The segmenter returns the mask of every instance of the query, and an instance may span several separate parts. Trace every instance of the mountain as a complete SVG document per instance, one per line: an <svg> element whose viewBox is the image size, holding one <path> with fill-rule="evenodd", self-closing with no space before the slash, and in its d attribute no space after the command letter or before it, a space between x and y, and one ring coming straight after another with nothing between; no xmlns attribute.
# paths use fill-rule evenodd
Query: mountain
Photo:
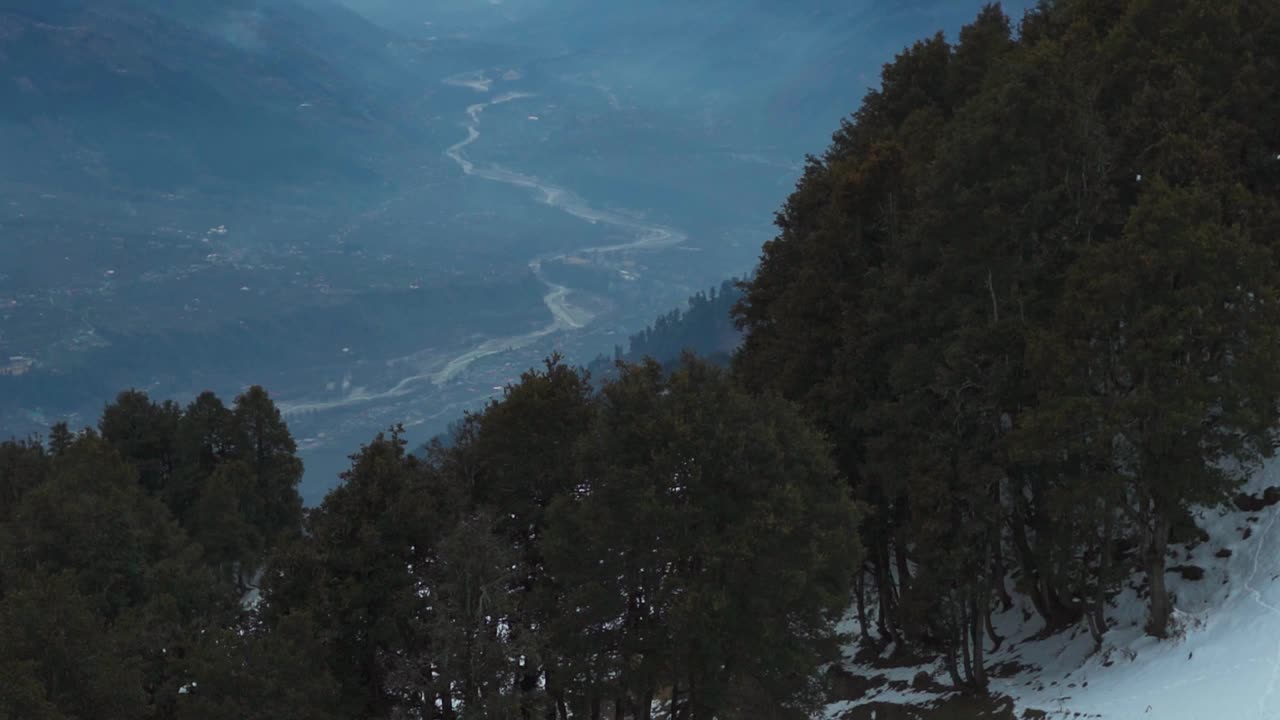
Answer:
<svg viewBox="0 0 1280 720"><path fill-rule="evenodd" d="M467 25L488 38L543 48L549 56L564 54L563 71L576 73L584 62L594 67L588 80L635 99L648 109L686 113L700 107L699 119L719 141L730 145L734 139L768 137L784 155L798 157L825 139L857 98L879 82L878 67L923 33L942 29L952 37L977 11L979 3L921 0L902 2L803 0L709 0L692 4L675 0L603 4L589 0L521 0L490 4L461 2L403 3L392 0L344 0L348 6L378 21L425 34L434 34L441 18ZM1014 0L1002 5L1015 20L1034 2Z"/></svg>
<svg viewBox="0 0 1280 720"><path fill-rule="evenodd" d="M128 0L9 0L0 5L0 153L19 162L5 162L0 180L62 189L115 187L133 189L233 183L239 186L331 178L367 178L374 173L379 152L388 154L395 140L412 131L401 101L408 67L389 50L390 35L340 6L312 0L234 0L227 2Z"/></svg>
<svg viewBox="0 0 1280 720"><path fill-rule="evenodd" d="M684 353L694 353L718 365L727 366L733 352L741 342L741 333L735 326L731 313L733 306L743 296L737 279L725 281L706 292L700 291L689 298L685 309L676 308L660 316L638 333L629 336L626 348L616 345L613 358L601 354L586 367L593 380L599 383L617 376L616 361L639 363L647 358L657 360L663 367L674 368L678 366Z"/></svg>

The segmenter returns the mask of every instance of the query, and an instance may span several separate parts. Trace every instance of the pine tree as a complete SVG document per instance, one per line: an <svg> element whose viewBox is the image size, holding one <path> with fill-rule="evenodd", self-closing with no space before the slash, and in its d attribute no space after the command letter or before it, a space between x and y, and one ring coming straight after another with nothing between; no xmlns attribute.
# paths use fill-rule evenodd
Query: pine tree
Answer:
<svg viewBox="0 0 1280 720"><path fill-rule="evenodd" d="M317 635L318 628L308 614L298 613L284 616L270 631L230 629L206 633L184 664L184 679L174 693L176 703L173 716L179 720L336 720L337 685L325 664L327 649Z"/></svg>
<svg viewBox="0 0 1280 720"><path fill-rule="evenodd" d="M236 458L244 462L253 474L255 484L256 506L250 514L250 521L266 537L272 540L281 535L293 534L299 530L302 514L301 499L296 490L303 473L302 461L296 456L297 447L279 411L262 387L255 385L235 399L231 421L231 435Z"/></svg>
<svg viewBox="0 0 1280 720"><path fill-rule="evenodd" d="M167 401L160 404L153 403L143 391L130 390L119 394L114 402L104 409L99 425L101 436L118 451L124 459L137 468L140 482L151 493L160 495L171 481L176 460L174 442L180 411L176 404Z"/></svg>
<svg viewBox="0 0 1280 720"><path fill-rule="evenodd" d="M548 533L548 564L555 579L568 590L564 602L594 646L580 650L604 658L605 684L618 693L629 717L648 717L650 703L659 687L673 687L683 718L726 717L745 684L769 702L768 708L803 713L815 699L807 683L832 638L832 623L843 607L858 552L854 509L818 435L782 400L746 396L722 371L689 357L669 380L655 362L625 367L619 379L604 388L598 419L582 447L581 478L574 492L557 501Z"/></svg>
<svg viewBox="0 0 1280 720"><path fill-rule="evenodd" d="M27 574L0 599L0 676L7 681L0 685L0 718L68 718L101 716L138 719L147 716L147 698L138 659L122 651L122 641L98 613L96 600L82 593L73 571L54 575L38 571Z"/></svg>
<svg viewBox="0 0 1280 720"><path fill-rule="evenodd" d="M292 613L311 614L322 636L330 640L330 670L339 683L338 713L383 718L395 711L412 713L433 705L435 698L420 693L430 681L431 656L427 653L427 634L423 625L431 598L419 590L435 558L436 545L442 533L440 499L423 480L419 461L406 453L404 439L395 431L389 436L380 434L357 454L342 481L309 516L305 535L275 552L264 579L267 624L276 626Z"/></svg>
<svg viewBox="0 0 1280 720"><path fill-rule="evenodd" d="M572 489L575 446L591 421L592 389L589 377L552 356L541 371L530 371L481 413L468 419L472 427L446 461L460 486L469 489L471 501L497 518L497 529L515 550L520 569L512 581L520 604L511 630L517 642L529 652L542 641L541 632L560 611L560 587L547 581L542 546L548 509L556 498ZM523 696L521 716L533 714L541 684L552 703L564 704L565 672L561 670L556 643L542 645L541 667L530 661L520 682Z"/></svg>
<svg viewBox="0 0 1280 720"><path fill-rule="evenodd" d="M1092 247L1071 276L1062 311L1062 332L1069 340L1069 356L1082 370L1073 391L1111 445L1111 470L1125 478L1128 502L1124 508L1138 532L1151 590L1150 632L1161 637L1166 633L1171 607L1164 586L1165 561L1172 524L1194 504L1221 502L1256 461L1273 453L1277 402L1280 398L1280 357L1276 357L1280 279L1269 245L1254 239L1248 227L1233 221L1233 205L1248 199L1235 192L1202 186L1174 187L1159 176L1149 178L1121 238Z"/></svg>
<svg viewBox="0 0 1280 720"><path fill-rule="evenodd" d="M437 559L424 578L432 599L432 610L426 629L433 659L434 695L439 697L444 714L468 718L510 718L519 714L520 696L513 690L519 686L523 666L532 666L537 645L514 646L509 639L509 627L520 620L513 616L517 606L511 591L517 565L512 547L494 529L494 520L482 513L463 516L449 533L441 539Z"/></svg>

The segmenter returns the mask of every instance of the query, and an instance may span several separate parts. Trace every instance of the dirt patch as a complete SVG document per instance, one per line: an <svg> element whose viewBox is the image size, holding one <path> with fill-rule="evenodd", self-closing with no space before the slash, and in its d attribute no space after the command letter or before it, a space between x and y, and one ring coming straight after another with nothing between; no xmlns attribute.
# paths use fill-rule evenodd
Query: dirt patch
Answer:
<svg viewBox="0 0 1280 720"><path fill-rule="evenodd" d="M928 707L919 707L895 705L886 703L871 703L851 710L839 716L843 720L1019 720L1013 709L1013 702L1006 698L987 698L963 695L956 695Z"/></svg>
<svg viewBox="0 0 1280 720"><path fill-rule="evenodd" d="M870 691L885 686L888 681L884 675L868 676L853 674L839 667L832 667L828 673L833 700L856 700L862 698Z"/></svg>
<svg viewBox="0 0 1280 720"><path fill-rule="evenodd" d="M987 668L987 673L989 677L1006 679L1013 677L1023 673L1031 669L1031 666L1013 661L1006 661Z"/></svg>
<svg viewBox="0 0 1280 720"><path fill-rule="evenodd" d="M1170 567L1167 571L1179 573L1184 580L1193 581L1198 581L1203 579L1205 574L1204 568L1194 565L1189 564Z"/></svg>
<svg viewBox="0 0 1280 720"><path fill-rule="evenodd" d="M1280 502L1280 486L1271 486L1264 490L1260 497L1244 493L1238 493L1234 499L1234 505L1240 510L1246 512L1257 512Z"/></svg>

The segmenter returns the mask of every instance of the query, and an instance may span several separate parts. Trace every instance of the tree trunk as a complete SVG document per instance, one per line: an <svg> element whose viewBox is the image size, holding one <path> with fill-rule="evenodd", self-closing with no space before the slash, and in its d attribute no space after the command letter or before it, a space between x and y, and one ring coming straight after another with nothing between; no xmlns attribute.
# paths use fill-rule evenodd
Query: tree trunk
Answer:
<svg viewBox="0 0 1280 720"><path fill-rule="evenodd" d="M687 720L700 720L700 716L698 705L698 696L696 683L692 669L689 674L689 682L688 697L686 702L687 712Z"/></svg>
<svg viewBox="0 0 1280 720"><path fill-rule="evenodd" d="M906 549L906 543L899 538L894 541L894 559L897 577L898 597L899 601L898 606L900 610L904 601L910 602L910 590L912 581ZM920 637L921 633L916 623L910 622L899 613L898 624L899 634L904 645L915 645Z"/></svg>
<svg viewBox="0 0 1280 720"><path fill-rule="evenodd" d="M637 700L635 711L635 720L651 720L652 716L653 690L646 690L640 694Z"/></svg>
<svg viewBox="0 0 1280 720"><path fill-rule="evenodd" d="M992 568L993 572L992 585L1000 601L1001 610L1007 611L1013 608L1013 600L1006 586L1007 569L1004 562L1002 544L999 537L998 525L995 532L996 540L993 544Z"/></svg>
<svg viewBox="0 0 1280 720"><path fill-rule="evenodd" d="M893 617L894 611L890 591L881 583L877 581L878 591L878 600L877 629L881 642L885 644L891 643L897 640L897 634L893 625Z"/></svg>
<svg viewBox="0 0 1280 720"><path fill-rule="evenodd" d="M1019 518L1011 521L1011 533L1023 572L1027 580L1027 594L1031 600L1036 611L1046 623L1046 633L1068 627L1079 619L1079 612L1065 605L1056 591L1040 571L1028 539L1025 523ZM1016 510L1013 515L1017 518Z"/></svg>
<svg viewBox="0 0 1280 720"><path fill-rule="evenodd" d="M1099 551L1099 567L1097 573L1097 585L1088 610L1089 628L1097 651L1101 650L1107 627L1105 615L1106 595L1106 582L1110 572L1112 549L1112 533L1113 519L1109 508L1105 516Z"/></svg>
<svg viewBox="0 0 1280 720"><path fill-rule="evenodd" d="M439 699L441 706L441 716L442 720L456 720L457 717L452 696L450 689L446 686L439 694Z"/></svg>
<svg viewBox="0 0 1280 720"><path fill-rule="evenodd" d="M987 619L989 615L989 598L986 588L984 587L977 592L972 611L971 638L973 646L974 684L976 689L983 692L987 690L988 680L984 665L984 639L982 629L984 625L989 625Z"/></svg>
<svg viewBox="0 0 1280 720"><path fill-rule="evenodd" d="M869 635L869 629L868 618L866 610L865 593L866 572L864 567L858 573L855 580L855 594L857 613L861 633L864 638Z"/></svg>
<svg viewBox="0 0 1280 720"><path fill-rule="evenodd" d="M957 659L955 638L952 632L951 636L947 638L945 658L946 658L946 666L953 685L955 688L962 688L964 683L957 666Z"/></svg>
<svg viewBox="0 0 1280 720"><path fill-rule="evenodd" d="M1027 593L1036 611L1048 625L1051 621L1051 614L1046 601L1040 592L1039 571L1028 539L1025 522L1022 516L1021 507L1022 503L1018 502L1019 507L1014 507L1010 514L1010 524L1011 534L1023 575L1027 579L1026 587Z"/></svg>
<svg viewBox="0 0 1280 720"><path fill-rule="evenodd" d="M958 638L962 654L963 668L963 675L965 679L965 685L972 686L974 676L969 644L969 620L967 616L968 602L964 601L961 606L956 618L954 633Z"/></svg>
<svg viewBox="0 0 1280 720"><path fill-rule="evenodd" d="M1002 610L1007 611L1013 608L1013 600L1006 587L1006 581L1007 569L1005 565L1003 547L1003 525L998 518L1002 517L1004 512L1004 505L1002 495L1002 481L996 479L992 484L991 495L996 513L997 521L991 524L990 533L992 580L993 589L1000 600Z"/></svg>
<svg viewBox="0 0 1280 720"><path fill-rule="evenodd" d="M554 666L549 663L543 668L544 692L551 701L545 711L545 717L549 720L568 720L569 716L564 691L560 686L558 675Z"/></svg>
<svg viewBox="0 0 1280 720"><path fill-rule="evenodd" d="M1102 603L1095 600L1091 605L1087 616L1090 633L1093 640L1096 652L1102 649L1106 627L1105 615L1102 608Z"/></svg>
<svg viewBox="0 0 1280 720"><path fill-rule="evenodd" d="M534 702L534 697L537 690L540 673L534 670L526 669L522 674L520 681L521 707L521 717L525 720L531 720L534 716L533 708Z"/></svg>
<svg viewBox="0 0 1280 720"><path fill-rule="evenodd" d="M879 611L877 619L877 628L883 642L890 642L896 640L897 636L894 625L896 611L893 596L893 588L888 567L888 553L881 543L877 543L874 565L876 570L876 577Z"/></svg>
<svg viewBox="0 0 1280 720"><path fill-rule="evenodd" d="M1167 638L1169 621L1172 608L1165 580L1166 560L1169 531L1169 522L1160 511L1156 510L1147 554L1148 568L1148 578L1150 590L1150 617L1146 628L1148 633L1159 638Z"/></svg>
<svg viewBox="0 0 1280 720"><path fill-rule="evenodd" d="M987 633L993 645L993 651L999 649L1004 639L995 631L991 617L992 613L992 609L988 601L985 612L983 614L983 623Z"/></svg>
<svg viewBox="0 0 1280 720"><path fill-rule="evenodd" d="M911 576L905 542L899 538L894 541L894 552L897 574L897 581L900 597L909 593L911 584Z"/></svg>

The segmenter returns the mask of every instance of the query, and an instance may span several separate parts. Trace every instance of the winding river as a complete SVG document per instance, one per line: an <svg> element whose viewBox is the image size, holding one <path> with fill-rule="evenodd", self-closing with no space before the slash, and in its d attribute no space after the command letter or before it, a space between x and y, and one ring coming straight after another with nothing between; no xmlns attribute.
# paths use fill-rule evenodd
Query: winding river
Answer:
<svg viewBox="0 0 1280 720"><path fill-rule="evenodd" d="M530 93L508 92L466 107L466 137L449 147L444 154L459 166L464 175L532 190L538 201L589 223L606 225L622 230L635 239L620 243L582 247L569 251L539 255L528 260L529 268L547 290L542 299L551 316L547 325L532 332L488 339L455 356L438 369L404 378L385 391L373 392L357 387L343 398L312 402L280 403L280 410L286 414L321 411L406 396L423 383L442 385L452 380L480 359L511 350L526 347L556 332L583 328L594 318L589 312L568 302L571 289L548 279L541 269L544 263L562 259L570 255L591 256L675 246L684 242L688 235L676 228L646 223L618 213L593 207L572 191L542 180L535 176L492 165L479 165L468 157L466 150L481 138L481 119L485 109L534 97ZM492 82L483 72L471 72L445 79L444 83L484 93L489 93Z"/></svg>

